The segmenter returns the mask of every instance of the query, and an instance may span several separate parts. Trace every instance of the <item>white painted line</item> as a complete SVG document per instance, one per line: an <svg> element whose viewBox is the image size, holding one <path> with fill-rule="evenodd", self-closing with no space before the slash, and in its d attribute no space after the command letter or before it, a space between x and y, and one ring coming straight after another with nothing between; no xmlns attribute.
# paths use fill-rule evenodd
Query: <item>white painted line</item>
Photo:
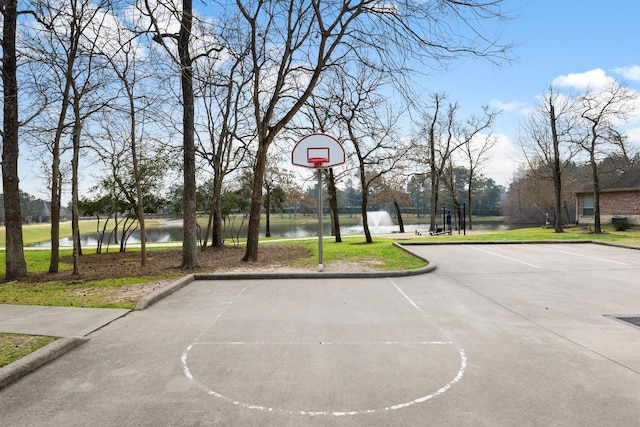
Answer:
<svg viewBox="0 0 640 427"><path fill-rule="evenodd" d="M226 345L231 346L253 345L258 346L278 346L295 345L299 346L316 345L333 345L337 346L342 345L451 345L452 341L389 341L371 342L367 341L339 342L316 341L314 342L293 342L289 341L285 342L263 342L257 341L245 342L231 341L229 342L199 342L194 344L199 345L203 345L222 346Z"/></svg>
<svg viewBox="0 0 640 427"><path fill-rule="evenodd" d="M385 407L374 409L330 411L309 411L303 410L297 411L285 410L256 404L252 404L228 397L207 387L196 379L191 373L188 364L188 354L193 347L201 344L198 343L189 345L181 357L184 375L209 395L227 402L233 405L248 409L269 412L275 412L292 415L298 414L308 416L332 416L336 417L349 416L404 409L419 403L423 403L441 395L462 379L465 370L467 366L467 359L463 349L457 349L461 360L460 366L455 376L447 383L434 392L414 399L410 401L391 405ZM451 344L446 342L435 342L435 344Z"/></svg>
<svg viewBox="0 0 640 427"><path fill-rule="evenodd" d="M464 374L464 372L467 366L467 359L463 349L458 349L460 355L461 361L460 369L455 377L448 383L432 394L415 399L412 401L392 406L388 408L385 408L385 410L393 410L405 408L413 405L418 403L422 403L432 399L442 394L451 388L455 384L461 380Z"/></svg>
<svg viewBox="0 0 640 427"><path fill-rule="evenodd" d="M231 300L232 301L223 302L223 304L227 305L215 318L209 326L205 328L191 344L191 346L198 343L203 336L207 332L216 325L216 324L222 316L237 299L244 293L248 286L244 286Z"/></svg>
<svg viewBox="0 0 640 427"><path fill-rule="evenodd" d="M544 247L554 251L571 255L579 257L582 257L595 260L611 263L625 266L629 264L621 262L603 258L586 255L569 251L561 250L554 247L548 246Z"/></svg>
<svg viewBox="0 0 640 427"><path fill-rule="evenodd" d="M512 261L519 263L536 268L541 269L542 267L517 259L513 258L503 255L490 251L481 249L471 245L463 245L464 247L469 248L474 250L492 255L506 259Z"/></svg>
<svg viewBox="0 0 640 427"><path fill-rule="evenodd" d="M406 293L401 289L399 287L393 280L389 279L399 293L417 310L422 314L426 316L427 316L414 301L410 299Z"/></svg>

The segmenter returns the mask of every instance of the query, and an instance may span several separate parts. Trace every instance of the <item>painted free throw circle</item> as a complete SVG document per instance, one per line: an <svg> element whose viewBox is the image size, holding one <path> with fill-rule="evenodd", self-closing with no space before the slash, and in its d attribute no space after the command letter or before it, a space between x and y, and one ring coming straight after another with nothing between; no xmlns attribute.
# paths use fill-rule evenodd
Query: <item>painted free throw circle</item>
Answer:
<svg viewBox="0 0 640 427"><path fill-rule="evenodd" d="M181 358L185 376L195 383L209 395L240 407L259 411L316 416L340 416L364 414L402 409L428 401L443 394L462 378L467 365L465 352L449 341L438 342L381 342L373 343L361 342L279 343L257 342L197 342L188 346ZM326 350L335 355L347 350L353 356L354 351L360 350L364 356L373 350L389 354L395 358L398 353L417 352L422 365L405 365L400 371L397 366L393 372L389 371L389 363L380 363L374 371L361 366L361 373L354 372L354 367L347 365L337 370L347 377L331 378L326 391L320 389L311 381L306 390L295 372L287 372L287 357L309 357L310 351L317 355ZM214 351L226 350L235 364L229 367L227 362L209 366L197 366L198 352L209 355ZM288 356L283 351L279 360L260 358L260 349L265 346L280 346L291 349ZM402 378L412 378L421 375L425 377L428 384L419 384L424 391L414 390L397 392L407 385L402 383ZM360 395L357 405L352 402L333 402L334 409L312 408L312 401L345 399L347 395L351 400L354 395ZM297 400L287 410L263 396L275 395L288 401ZM436 377L424 374L423 370L433 372L439 363L445 363L448 373L439 372ZM380 385L389 380L398 381L398 387L389 389L388 384L384 388ZM333 389L338 386L343 387L338 396L333 396ZM454 364L451 352L458 353L459 363ZM326 372L317 372L317 378L326 379ZM308 369L312 370L316 367L310 357ZM376 396L369 399L362 395L368 393ZM239 399L240 394L255 393ZM344 359L333 357L334 363ZM361 364L367 360L355 358ZM444 365L434 371L444 371ZM248 384L254 384L248 392ZM377 399L387 402L372 402ZM190 364L190 358L197 360ZM301 409L294 409L297 403ZM381 381L383 375L389 377ZM216 384L215 388L207 384Z"/></svg>

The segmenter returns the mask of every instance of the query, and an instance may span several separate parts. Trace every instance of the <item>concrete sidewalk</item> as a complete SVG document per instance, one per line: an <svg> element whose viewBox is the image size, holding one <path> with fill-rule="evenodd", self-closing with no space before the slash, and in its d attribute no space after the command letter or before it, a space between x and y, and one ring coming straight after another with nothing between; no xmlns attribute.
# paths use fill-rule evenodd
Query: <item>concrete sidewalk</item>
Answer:
<svg viewBox="0 0 640 427"><path fill-rule="evenodd" d="M69 351L88 340L86 336L119 318L127 314L131 310L121 309L113 309L37 306L0 304L0 332L5 333L52 336L61 338L53 343L34 352L25 357L6 366L0 368L0 389Z"/></svg>
<svg viewBox="0 0 640 427"><path fill-rule="evenodd" d="M71 307L35 306L0 304L0 332L21 334L54 336L59 337L85 336L98 329L127 314L130 310L122 309L81 308Z"/></svg>

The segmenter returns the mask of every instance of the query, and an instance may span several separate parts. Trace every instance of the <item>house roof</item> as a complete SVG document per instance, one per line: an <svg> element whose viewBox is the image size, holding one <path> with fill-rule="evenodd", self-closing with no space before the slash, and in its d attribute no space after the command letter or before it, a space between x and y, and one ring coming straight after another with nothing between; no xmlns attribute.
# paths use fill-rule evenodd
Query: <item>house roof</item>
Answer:
<svg viewBox="0 0 640 427"><path fill-rule="evenodd" d="M628 169L616 179L610 182L601 185L600 192L630 191L640 191L640 164L636 164ZM590 183L589 186L582 187L575 192L577 193L589 193L593 192L593 187Z"/></svg>

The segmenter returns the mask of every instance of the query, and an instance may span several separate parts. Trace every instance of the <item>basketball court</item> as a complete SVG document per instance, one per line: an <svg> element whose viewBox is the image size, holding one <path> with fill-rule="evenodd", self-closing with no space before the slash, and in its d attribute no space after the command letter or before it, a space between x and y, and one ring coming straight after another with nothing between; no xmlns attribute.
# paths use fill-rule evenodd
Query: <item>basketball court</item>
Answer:
<svg viewBox="0 0 640 427"><path fill-rule="evenodd" d="M546 425L634 425L640 417L640 328L620 318L640 315L640 251L589 244L511 244L507 245L450 245L414 246L409 249L437 264L434 272L421 276L363 279L323 279L319 272L307 279L196 281L143 311L134 312L91 334L87 343L0 391L0 404L6 425L221 425Z"/></svg>

